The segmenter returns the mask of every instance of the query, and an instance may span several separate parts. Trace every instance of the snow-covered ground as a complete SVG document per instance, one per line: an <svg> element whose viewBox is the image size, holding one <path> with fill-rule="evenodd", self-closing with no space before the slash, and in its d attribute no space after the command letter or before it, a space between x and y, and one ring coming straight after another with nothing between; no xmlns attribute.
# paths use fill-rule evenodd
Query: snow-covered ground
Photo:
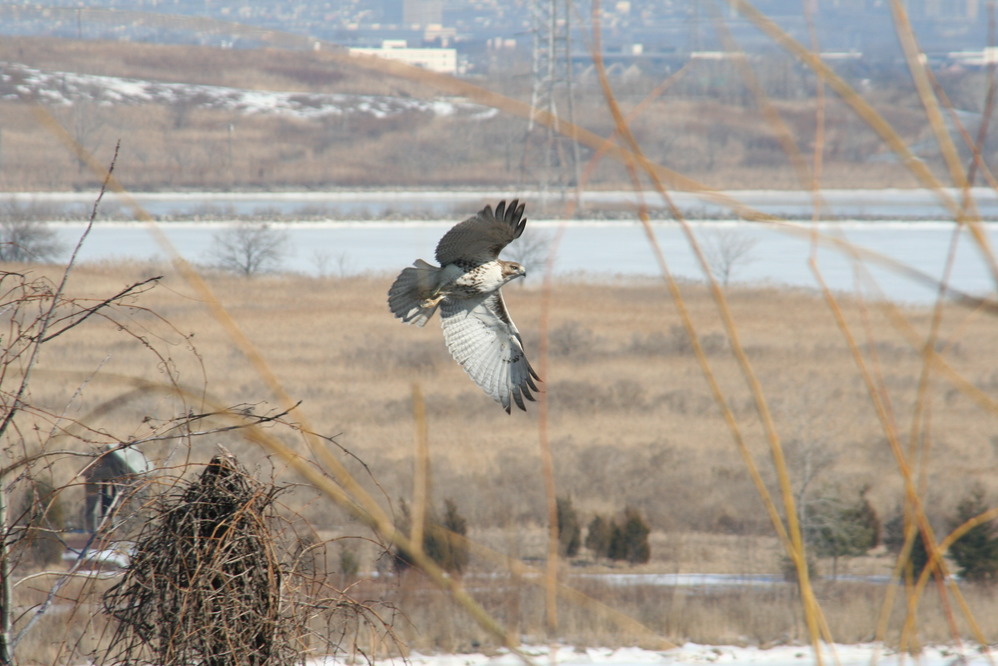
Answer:
<svg viewBox="0 0 998 666"><path fill-rule="evenodd" d="M426 113L442 116L460 115L475 118L485 118L494 114L496 110L467 102L438 99L430 100L392 96L308 93L242 89L220 86L165 82L57 71L44 71L18 64L0 62L0 99L33 99L51 106L62 106L85 101L103 105L119 104L132 105L155 103L174 107L230 110L246 115L280 115L302 119L361 114L382 118L413 112Z"/></svg>
<svg viewBox="0 0 998 666"><path fill-rule="evenodd" d="M674 649L661 651L645 650L637 648L592 648L580 650L570 647L560 647L553 651L542 647L527 647L522 649L536 666L555 664L559 666L665 666L684 664L717 664L775 666L787 666L817 663L812 648L805 646L781 646L764 649L753 647L717 646L686 644ZM975 666L993 663L986 654L975 648L968 647L962 650L947 646L929 646L916 657L899 653L875 644L825 646L821 662L833 666L871 666L875 664L917 664L921 666ZM493 657L482 654L434 655L412 654L407 661L412 666L518 666L524 663L520 657L507 651L502 651ZM313 662L314 666L329 666L348 662L331 658ZM400 665L403 660L378 662L378 666L390 664Z"/></svg>

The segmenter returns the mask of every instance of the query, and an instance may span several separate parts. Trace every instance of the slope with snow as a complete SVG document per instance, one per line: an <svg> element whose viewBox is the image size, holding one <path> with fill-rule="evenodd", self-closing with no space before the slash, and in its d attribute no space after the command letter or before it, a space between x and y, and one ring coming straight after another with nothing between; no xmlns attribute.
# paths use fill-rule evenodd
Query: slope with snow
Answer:
<svg viewBox="0 0 998 666"><path fill-rule="evenodd" d="M475 119L491 117L496 110L463 101L446 99L429 100L395 96L297 92L243 89L230 87L145 80L57 71L44 71L16 63L0 62L0 99L7 100L25 99L53 106L67 106L82 102L89 102L105 105L129 105L152 104L232 111L244 115L275 115L301 119L318 119L326 117L362 114L381 119L412 112Z"/></svg>

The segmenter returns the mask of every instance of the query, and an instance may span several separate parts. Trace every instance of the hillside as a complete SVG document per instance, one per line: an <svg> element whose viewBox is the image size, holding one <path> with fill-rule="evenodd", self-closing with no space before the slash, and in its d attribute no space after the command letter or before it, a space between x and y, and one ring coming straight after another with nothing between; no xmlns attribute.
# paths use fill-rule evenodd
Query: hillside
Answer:
<svg viewBox="0 0 998 666"><path fill-rule="evenodd" d="M137 190L190 189L194 190L508 185L537 183L543 165L524 120L508 110L469 105L427 80L358 68L336 53L325 51L240 50L105 42L78 42L50 39L6 38L0 46L0 110L6 119L0 151L0 190L60 190L92 187L98 178L73 157L72 141L106 163L116 141L122 144L117 173L127 187ZM756 108L751 95L730 67L698 62L662 94L652 92L663 80L647 75L615 79L615 90L642 148L652 160L717 188L797 188L802 184L791 168L779 135L789 129L799 150L808 155L816 139L817 105L803 72L763 61L759 74L785 92L768 99L782 118L782 129ZM822 183L827 187L909 186L913 178L890 159L874 133L833 97L825 99ZM906 141L917 142L929 136L916 100L903 87L889 83L867 94ZM580 76L574 89L577 124L601 136L612 136L614 126L592 73ZM528 64L513 61L471 84L524 102L530 99ZM597 154L591 146L582 148L583 171L590 187L630 185L624 168ZM957 91L973 86L973 74L945 82ZM787 75L799 89L787 95ZM65 138L47 119L65 128ZM556 183L562 176L547 174Z"/></svg>

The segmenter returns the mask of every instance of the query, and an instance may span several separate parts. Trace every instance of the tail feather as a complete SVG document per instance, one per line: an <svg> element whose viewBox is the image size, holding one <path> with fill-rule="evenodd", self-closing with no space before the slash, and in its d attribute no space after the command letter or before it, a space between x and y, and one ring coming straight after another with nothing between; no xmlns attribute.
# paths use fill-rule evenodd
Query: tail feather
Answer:
<svg viewBox="0 0 998 666"><path fill-rule="evenodd" d="M432 296L438 285L438 276L441 269L418 258L412 266L404 269L392 285L388 293L388 303L393 314L407 324L412 324L423 327L436 310L439 304L435 304L430 307L423 307L422 303Z"/></svg>

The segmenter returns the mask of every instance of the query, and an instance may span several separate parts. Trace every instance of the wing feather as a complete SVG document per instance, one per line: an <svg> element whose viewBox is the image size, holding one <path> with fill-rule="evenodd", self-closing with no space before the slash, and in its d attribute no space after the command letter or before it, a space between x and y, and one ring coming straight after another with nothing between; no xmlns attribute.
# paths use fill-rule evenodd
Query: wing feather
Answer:
<svg viewBox="0 0 998 666"><path fill-rule="evenodd" d="M513 403L525 410L524 399L534 400L531 390L538 391L534 379L540 379L527 360L523 350L522 339L515 325L509 317L500 292L495 292L476 299L467 299L454 302L444 301L441 305L441 320L446 344L454 359L461 365L476 384L509 412Z"/></svg>
<svg viewBox="0 0 998 666"><path fill-rule="evenodd" d="M512 241L520 236L525 228L526 221L523 217L525 205L514 199L507 206L505 201L500 201L494 210L487 205L475 215L456 225L445 234L438 243L435 254L438 262L443 266L461 261L480 264L497 259L500 252Z"/></svg>

